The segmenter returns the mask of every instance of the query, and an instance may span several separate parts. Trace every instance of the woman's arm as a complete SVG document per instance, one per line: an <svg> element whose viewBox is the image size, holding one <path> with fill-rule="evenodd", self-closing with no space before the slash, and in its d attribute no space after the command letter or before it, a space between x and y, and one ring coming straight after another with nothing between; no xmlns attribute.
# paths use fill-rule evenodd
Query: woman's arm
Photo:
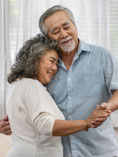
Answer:
<svg viewBox="0 0 118 157"><path fill-rule="evenodd" d="M53 136L64 136L68 135L73 134L79 131L85 130L85 129L87 125L85 120L77 120L73 121L59 120L55 120L54 126L53 129Z"/></svg>
<svg viewBox="0 0 118 157"><path fill-rule="evenodd" d="M97 107L86 120L76 120L72 121L60 120L55 120L54 126L53 129L53 136L64 136L68 135L81 131L85 130L86 132L88 129L89 128L94 128L94 124L93 126L92 121L96 120L94 119L99 119L99 123L101 120L102 122L106 120L106 118L112 113L108 110L101 110L99 109L101 108Z"/></svg>

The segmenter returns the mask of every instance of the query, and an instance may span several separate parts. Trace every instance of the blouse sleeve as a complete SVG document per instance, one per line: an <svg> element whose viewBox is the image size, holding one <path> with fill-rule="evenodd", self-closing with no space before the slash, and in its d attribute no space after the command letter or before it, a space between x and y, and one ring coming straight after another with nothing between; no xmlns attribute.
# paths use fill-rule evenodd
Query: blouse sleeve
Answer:
<svg viewBox="0 0 118 157"><path fill-rule="evenodd" d="M38 83L33 83L27 87L27 88L23 97L27 112L29 116L29 118L31 118L32 123L38 130L40 134L47 135L52 135L52 132L54 124L56 118L55 116L55 112L57 107L55 103L50 99L51 96L47 94L47 90L40 86L39 85Z"/></svg>
<svg viewBox="0 0 118 157"><path fill-rule="evenodd" d="M41 112L43 113L39 113L41 114L36 118L33 120L33 123L35 127L36 127L38 131L41 135L45 135L52 136L53 126L54 126L55 118L50 114L45 112Z"/></svg>

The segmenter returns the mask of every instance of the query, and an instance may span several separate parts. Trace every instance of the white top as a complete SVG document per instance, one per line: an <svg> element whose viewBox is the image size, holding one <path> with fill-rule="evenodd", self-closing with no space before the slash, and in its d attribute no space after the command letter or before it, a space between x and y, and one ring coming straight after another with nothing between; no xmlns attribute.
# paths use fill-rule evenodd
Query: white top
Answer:
<svg viewBox="0 0 118 157"><path fill-rule="evenodd" d="M61 137L56 137L52 136L52 130L54 125L55 119L59 119L63 120L64 118L63 114L60 111L50 95L49 94L46 89L39 81L31 79L29 79L23 78L25 79L15 81L11 86L8 93L7 102L7 111L12 131L11 146L11 147L8 153L7 157L63 157L63 150L61 142Z"/></svg>

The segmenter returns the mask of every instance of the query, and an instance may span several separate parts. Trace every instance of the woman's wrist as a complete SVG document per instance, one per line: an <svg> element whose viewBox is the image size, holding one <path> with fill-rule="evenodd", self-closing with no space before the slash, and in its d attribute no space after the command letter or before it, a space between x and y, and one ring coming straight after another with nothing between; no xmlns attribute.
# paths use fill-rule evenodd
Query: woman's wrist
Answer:
<svg viewBox="0 0 118 157"><path fill-rule="evenodd" d="M87 131L88 131L88 130L90 127L90 119L86 119L84 124L85 128L84 130Z"/></svg>

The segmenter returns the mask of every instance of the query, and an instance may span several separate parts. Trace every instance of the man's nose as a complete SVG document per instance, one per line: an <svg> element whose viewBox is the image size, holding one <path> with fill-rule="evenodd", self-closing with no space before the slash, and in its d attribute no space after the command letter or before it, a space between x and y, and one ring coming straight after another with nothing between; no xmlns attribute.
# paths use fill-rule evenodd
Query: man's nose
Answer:
<svg viewBox="0 0 118 157"><path fill-rule="evenodd" d="M67 37L68 33L67 35L67 31L62 29L60 33L61 38L63 38Z"/></svg>

